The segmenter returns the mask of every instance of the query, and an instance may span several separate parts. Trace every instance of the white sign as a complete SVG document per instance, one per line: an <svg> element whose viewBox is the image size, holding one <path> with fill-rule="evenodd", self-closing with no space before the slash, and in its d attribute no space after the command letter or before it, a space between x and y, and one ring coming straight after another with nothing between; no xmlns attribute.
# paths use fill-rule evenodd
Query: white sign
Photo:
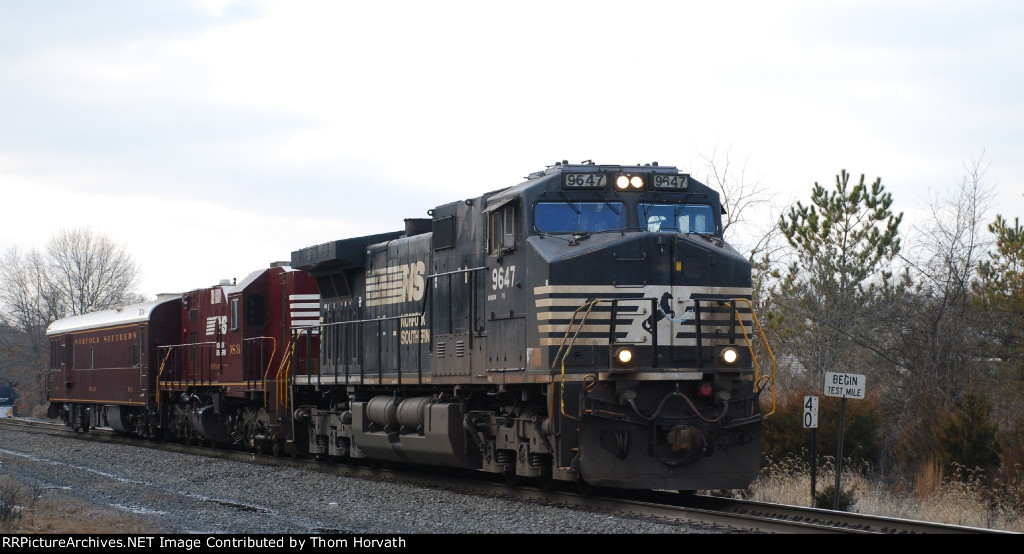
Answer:
<svg viewBox="0 0 1024 554"><path fill-rule="evenodd" d="M843 373L825 372L824 395L831 397L865 399L866 383L866 378L864 375Z"/></svg>
<svg viewBox="0 0 1024 554"><path fill-rule="evenodd" d="M803 428L818 428L818 396L805 396L804 399Z"/></svg>

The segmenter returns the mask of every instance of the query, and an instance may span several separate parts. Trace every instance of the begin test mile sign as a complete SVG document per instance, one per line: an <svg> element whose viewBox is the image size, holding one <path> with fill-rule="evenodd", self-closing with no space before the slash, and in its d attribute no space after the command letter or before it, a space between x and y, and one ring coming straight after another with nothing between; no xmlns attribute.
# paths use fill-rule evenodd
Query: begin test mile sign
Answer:
<svg viewBox="0 0 1024 554"><path fill-rule="evenodd" d="M825 372L824 395L832 397L861 399L865 399L866 379L865 375L843 373Z"/></svg>

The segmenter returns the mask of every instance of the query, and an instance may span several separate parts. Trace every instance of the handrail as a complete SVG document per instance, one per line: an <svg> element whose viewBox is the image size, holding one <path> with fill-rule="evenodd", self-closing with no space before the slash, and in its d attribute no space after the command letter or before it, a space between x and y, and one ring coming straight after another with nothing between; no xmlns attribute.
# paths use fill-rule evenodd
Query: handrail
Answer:
<svg viewBox="0 0 1024 554"><path fill-rule="evenodd" d="M158 413L160 413L161 407L161 390L160 385L162 377L167 361L176 345L172 345L170 346L158 347L158 350L162 349L166 350L166 354L161 359L156 380L156 404Z"/></svg>
<svg viewBox="0 0 1024 554"><path fill-rule="evenodd" d="M733 303L733 310L740 330L750 354L754 370L754 391L759 392L770 386L771 392L771 410L763 416L768 417L773 415L777 409L775 384L777 363L766 336L753 308L752 302L748 298L736 297L733 301L741 301L748 305L753 324L756 328L771 361L771 370L770 374L761 375L761 369L750 338L739 312ZM593 299L587 301L573 312L558 350L552 361L552 369L558 364L561 358L561 378L560 409L563 416L573 418L565 413L564 402L565 362L577 337L593 307L602 302L613 302L608 299ZM577 315L584 308L586 312L579 322L573 334L573 328ZM573 338L568 339L571 333ZM657 331L652 329L652 334Z"/></svg>
<svg viewBox="0 0 1024 554"><path fill-rule="evenodd" d="M275 379L277 385L275 388L275 409L280 406L287 408L289 404L287 396L284 391L286 390L285 384L290 377L291 365L291 359L300 336L307 332L307 328L294 328L290 338L288 344L284 350L282 356Z"/></svg>
<svg viewBox="0 0 1024 554"><path fill-rule="evenodd" d="M561 376L560 399L560 411L562 415L571 419L577 419L570 415L566 414L564 404L565 378L565 360L568 356L577 337L592 309L596 304L608 300L595 299L587 302L576 309L566 329L566 333L552 363L553 367L557 362L558 358L561 353L572 327L573 322L581 309L586 308L586 311L565 351L565 354L561 356Z"/></svg>
<svg viewBox="0 0 1024 554"><path fill-rule="evenodd" d="M743 324L742 319L739 315L738 310L734 309L743 336L751 355L755 371L755 392L761 392L769 383L771 386L771 410L763 416L768 417L774 414L776 410L775 384L777 363L771 348L764 333L763 329L754 311L752 303L749 299L740 297L733 299L740 301L745 302L749 307L752 320L757 329L763 343L771 360L771 375L759 376L760 368L750 340Z"/></svg>

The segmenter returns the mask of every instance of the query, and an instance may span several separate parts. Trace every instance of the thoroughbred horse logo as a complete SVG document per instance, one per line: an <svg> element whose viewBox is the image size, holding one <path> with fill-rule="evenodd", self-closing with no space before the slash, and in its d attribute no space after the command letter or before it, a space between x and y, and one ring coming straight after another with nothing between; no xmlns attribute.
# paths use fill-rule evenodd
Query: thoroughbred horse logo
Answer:
<svg viewBox="0 0 1024 554"><path fill-rule="evenodd" d="M673 297L670 292L664 292L658 305L658 310L654 313L653 326L650 318L645 319L642 324L643 329L649 333L653 332L652 328L656 328L658 322L667 317L671 320L673 320L674 312L672 308L671 301Z"/></svg>
<svg viewBox="0 0 1024 554"><path fill-rule="evenodd" d="M681 316L677 318L672 307L672 301L673 297L670 292L666 292L661 296L657 309L654 314L653 325L651 319L649 318L643 320L642 327L646 332L653 334L653 330L661 320L666 318L675 323L683 323L693 316L693 308L687 309Z"/></svg>

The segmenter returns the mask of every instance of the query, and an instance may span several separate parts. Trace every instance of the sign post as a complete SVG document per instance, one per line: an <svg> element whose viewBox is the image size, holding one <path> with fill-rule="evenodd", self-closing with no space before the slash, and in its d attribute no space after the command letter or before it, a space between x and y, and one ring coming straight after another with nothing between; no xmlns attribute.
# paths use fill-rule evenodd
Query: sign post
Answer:
<svg viewBox="0 0 1024 554"><path fill-rule="evenodd" d="M818 424L818 396L805 396L803 406L804 406L803 423L804 428L810 428L812 432L811 441L811 508L815 507L816 483L816 436Z"/></svg>
<svg viewBox="0 0 1024 554"><path fill-rule="evenodd" d="M825 372L824 395L842 398L838 428L835 486L833 508L838 511L841 486L841 476L843 460L842 454L843 450L843 435L844 431L846 402L847 398L864 399L866 390L866 379L865 375L833 372Z"/></svg>

